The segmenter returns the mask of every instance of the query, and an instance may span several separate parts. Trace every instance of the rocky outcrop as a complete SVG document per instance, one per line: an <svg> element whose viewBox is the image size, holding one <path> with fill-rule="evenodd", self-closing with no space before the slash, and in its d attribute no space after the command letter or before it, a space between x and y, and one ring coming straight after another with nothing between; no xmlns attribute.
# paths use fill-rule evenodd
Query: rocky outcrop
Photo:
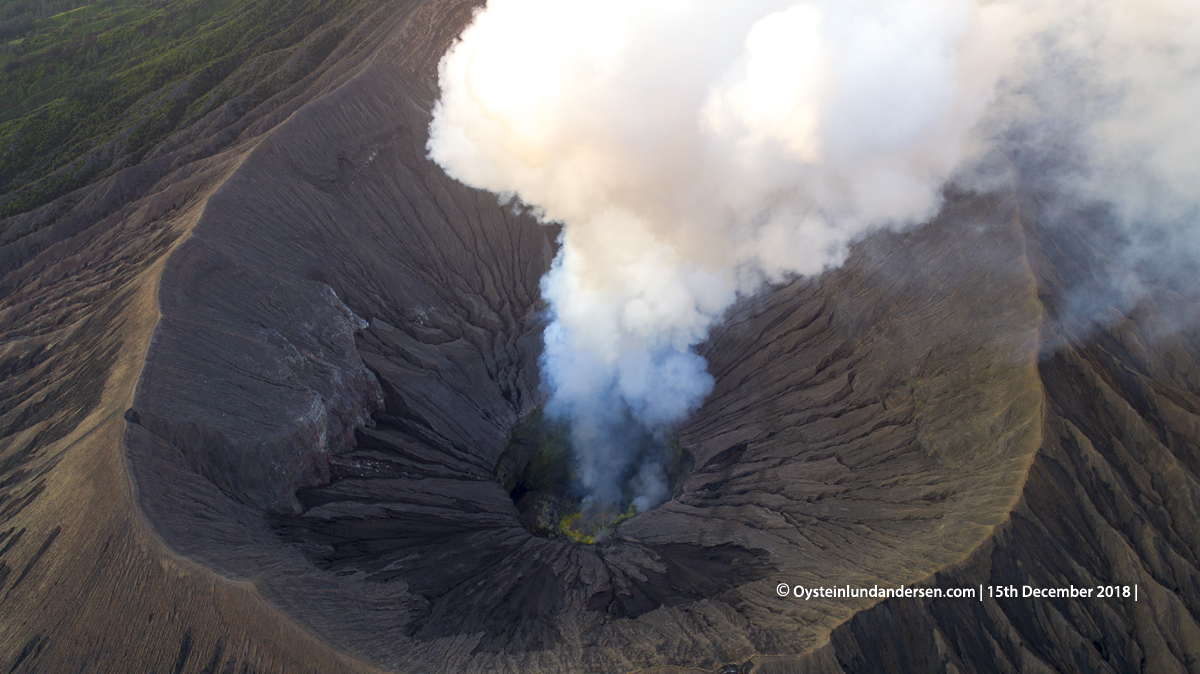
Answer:
<svg viewBox="0 0 1200 674"><path fill-rule="evenodd" d="M270 512L299 512L294 496L296 488L324 483L329 479L328 458L354 447L354 431L371 422L370 413L382 407L382 391L355 351L354 334L367 323L347 309L328 285L266 274L235 265L194 236L177 251L162 287L179 289L159 296L163 313L141 382L142 394L126 417L176 447L190 467L232 498Z"/></svg>

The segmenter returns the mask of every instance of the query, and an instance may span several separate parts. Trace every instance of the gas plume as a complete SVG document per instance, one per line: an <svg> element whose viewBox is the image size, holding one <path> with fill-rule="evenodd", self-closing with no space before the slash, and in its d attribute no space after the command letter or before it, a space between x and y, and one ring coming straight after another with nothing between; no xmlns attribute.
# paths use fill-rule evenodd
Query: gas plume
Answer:
<svg viewBox="0 0 1200 674"><path fill-rule="evenodd" d="M981 3L970 0L659 0L490 0L439 64L441 94L430 129L429 155L456 179L532 207L543 220L562 223L561 249L541 288L551 310L542 364L548 414L570 421L580 482L599 501L630 498L641 511L667 498L663 469L636 438L659 434L695 410L714 383L694 348L737 297L790 275L818 273L843 261L850 244L870 231L921 223L936 214L947 179L983 188L1012 178L1010 166L1026 161L1023 144L1066 129L1085 169L1058 172L1056 179L1083 199L1112 199L1111 182L1133 192L1112 203L1121 220L1145 220L1147 211L1162 214L1160 195L1173 189L1169 226L1196 219L1197 134L1169 148L1155 125L1196 131L1197 95L1196 10L1183 2L1144 3L1072 0L1047 8L1031 2ZM1162 107L1162 99L1190 73L1185 93L1193 105ZM1146 184L1128 185L1122 178L1131 161Z"/></svg>
<svg viewBox="0 0 1200 674"><path fill-rule="evenodd" d="M1060 336L1049 348L1107 325L1151 295L1171 331L1194 327L1200 268L1200 115L1195 114L1200 98L1200 4L1187 0L1067 0L1055 3L1022 3L1018 54L999 86L993 103L973 134L982 151L957 169L953 178L964 186L981 191L1017 188L1042 202L1042 217L1047 226L1087 224L1094 253L1080 264L1093 270L1091 278L1069 289L1054 326Z"/></svg>

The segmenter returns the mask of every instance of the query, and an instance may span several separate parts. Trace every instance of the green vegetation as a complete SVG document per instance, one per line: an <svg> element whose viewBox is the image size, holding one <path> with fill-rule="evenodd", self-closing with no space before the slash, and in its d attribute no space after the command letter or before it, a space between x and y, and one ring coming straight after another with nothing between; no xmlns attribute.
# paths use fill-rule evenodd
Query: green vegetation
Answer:
<svg viewBox="0 0 1200 674"><path fill-rule="evenodd" d="M91 3L63 0L18 0L4 4L0 19L0 218L29 211L124 167L138 163L177 130L187 128L227 102L236 101L235 118L312 72L344 39L347 29L336 19L367 0L103 0Z"/></svg>

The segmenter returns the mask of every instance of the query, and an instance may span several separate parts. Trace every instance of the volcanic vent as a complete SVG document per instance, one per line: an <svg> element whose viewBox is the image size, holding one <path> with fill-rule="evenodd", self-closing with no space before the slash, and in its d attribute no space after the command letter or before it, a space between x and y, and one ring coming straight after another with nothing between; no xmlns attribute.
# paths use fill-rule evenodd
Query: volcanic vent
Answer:
<svg viewBox="0 0 1200 674"><path fill-rule="evenodd" d="M620 477L623 489L611 503L598 499L579 484L575 471L579 461L573 452L569 427L565 421L550 419L540 407L514 427L496 464L495 477L509 494L527 527L537 535L564 538L578 543L593 544L609 540L615 527L648 506L638 501L638 475L631 470ZM657 437L644 431L630 420L625 441L635 446L628 453L635 458L632 466L655 465L667 494L671 494L690 465L690 457L673 438Z"/></svg>

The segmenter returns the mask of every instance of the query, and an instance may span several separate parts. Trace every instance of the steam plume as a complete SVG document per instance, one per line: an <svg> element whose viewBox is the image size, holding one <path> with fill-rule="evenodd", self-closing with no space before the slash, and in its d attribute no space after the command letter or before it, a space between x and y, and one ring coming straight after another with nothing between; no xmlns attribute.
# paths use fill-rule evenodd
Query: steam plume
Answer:
<svg viewBox="0 0 1200 674"><path fill-rule="evenodd" d="M1131 155L1128 148L1164 150L1135 159L1150 188L1121 201L1123 219L1144 219L1163 189L1179 192L1172 223L1195 218L1196 134L1180 153L1163 147L1154 132L1122 124L1181 123L1195 132L1196 52L1180 30L1196 31L1196 10L1182 1L1152 3L1154 21L1135 20L1148 3L1072 0L1049 9L1033 3L983 4L970 0L689 0L491 0L440 63L441 98L433 114L429 155L460 181L530 204L544 220L563 223L562 249L541 287L552 311L542 364L550 414L570 420L581 482L599 499L616 499L623 483L635 485L639 510L666 499L661 468L637 455L633 437L665 428L694 411L714 384L695 348L736 297L791 274L815 274L842 261L851 242L874 229L919 223L936 214L943 184L951 177L981 185L999 178L995 156L1014 157L1008 143L1025 131L1063 125L1080 103L1115 96L1119 106L1076 123L1075 138L1099 143L1087 156L1088 172L1063 175L1077 193L1100 196ZM1152 63L1173 59L1146 40L1166 38L1192 60L1157 74L1160 81L1137 80L1139 63L1114 66L1130 50ZM1189 71L1193 113L1184 121L1151 105ZM1052 74L1023 54L1073 54L1078 80L1059 90L1066 71Z"/></svg>

